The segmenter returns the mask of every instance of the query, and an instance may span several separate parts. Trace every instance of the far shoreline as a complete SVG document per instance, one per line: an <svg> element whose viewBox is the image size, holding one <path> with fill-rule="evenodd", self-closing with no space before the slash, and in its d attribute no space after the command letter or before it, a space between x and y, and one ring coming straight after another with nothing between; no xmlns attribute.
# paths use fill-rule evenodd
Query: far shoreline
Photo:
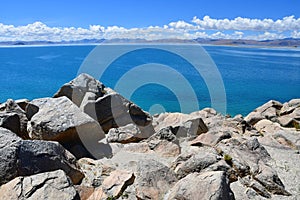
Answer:
<svg viewBox="0 0 300 200"><path fill-rule="evenodd" d="M58 47L79 46L89 46L110 45L159 45L199 45L205 47L209 46L222 47L245 48L250 48L248 49L255 48L271 49L276 50L289 50L300 51L300 46L295 47L293 46L279 46L273 45L275 46L261 45L239 45L233 44L235 45L229 44L221 44L191 43L141 43L126 43L122 42L124 43L79 43L51 44L35 44L15 45L14 44L4 45L0 44L0 48L26 48L31 47L35 48L40 47Z"/></svg>

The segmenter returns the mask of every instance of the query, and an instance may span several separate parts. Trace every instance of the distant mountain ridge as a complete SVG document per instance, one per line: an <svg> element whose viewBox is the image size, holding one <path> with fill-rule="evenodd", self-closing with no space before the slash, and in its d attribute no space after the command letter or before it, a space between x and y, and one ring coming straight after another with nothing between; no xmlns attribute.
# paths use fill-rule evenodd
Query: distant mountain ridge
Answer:
<svg viewBox="0 0 300 200"><path fill-rule="evenodd" d="M193 40L171 39L148 40L144 39L112 39L108 40L102 39L88 39L69 41L62 41L58 42L48 41L4 41L0 42L0 46L9 45L48 45L71 44L89 44L110 43L191 43L196 42L200 44L215 45L220 45L243 46L262 46L285 47L300 47L300 38L289 38L269 40L263 40L259 41L257 40L235 39L216 39L198 38Z"/></svg>

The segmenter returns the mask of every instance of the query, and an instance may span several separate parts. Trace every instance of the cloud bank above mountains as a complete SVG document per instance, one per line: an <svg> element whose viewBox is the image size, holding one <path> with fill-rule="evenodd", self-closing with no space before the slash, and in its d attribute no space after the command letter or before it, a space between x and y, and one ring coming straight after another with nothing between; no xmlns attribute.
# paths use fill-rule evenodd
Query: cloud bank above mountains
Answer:
<svg viewBox="0 0 300 200"><path fill-rule="evenodd" d="M296 18L293 16L288 16L278 20L266 19L253 19L238 17L234 19L213 19L208 16L206 16L201 19L195 16L190 22L182 21L182 20L174 22L161 26L151 26L143 28L128 28L116 26L110 26L106 27L99 25L90 25L89 28L61 27L50 27L41 22L36 22L23 26L8 25L0 23L0 41L66 41L88 39L144 39L150 40L161 39L192 39L199 38L222 39L246 39L263 40L289 38L300 38L300 18Z"/></svg>

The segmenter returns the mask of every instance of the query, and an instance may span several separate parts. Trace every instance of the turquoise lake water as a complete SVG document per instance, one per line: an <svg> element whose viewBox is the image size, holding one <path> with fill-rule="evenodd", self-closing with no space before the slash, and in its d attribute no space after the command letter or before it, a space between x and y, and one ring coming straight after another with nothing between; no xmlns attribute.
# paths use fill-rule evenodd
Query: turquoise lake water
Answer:
<svg viewBox="0 0 300 200"><path fill-rule="evenodd" d="M283 49L232 47L217 46L203 46L214 61L222 77L225 86L227 105L227 113L232 115L239 114L245 115L269 100L274 99L283 102L287 101L293 98L300 98L300 53L299 49ZM51 46L29 47L0 47L0 72L1 76L0 81L1 88L0 97L0 102L5 102L7 98L18 99L24 98L31 99L45 97L50 97L65 83L73 79L77 74L82 62L85 58L96 46L91 45L86 46ZM172 112L181 111L181 109L175 94L167 88L157 84L149 84L139 87L132 96L131 100L138 104L144 109L148 111L153 104L159 104L163 106L166 111ZM163 63L168 61L180 68L180 71L190 83L196 93L199 104L199 109L211 106L209 92L202 78L195 75L185 64L179 63L171 57L164 55L153 54L153 52L148 52L150 56L155 57L157 63ZM114 64L104 75L101 80L105 85L114 88L117 80L122 74L133 58L129 57L125 60L121 60ZM185 91L182 91L181 95L185 95L186 103L189 104L190 97L186 95ZM180 87L180 82L174 80L175 87ZM162 69L161 75L165 76Z"/></svg>

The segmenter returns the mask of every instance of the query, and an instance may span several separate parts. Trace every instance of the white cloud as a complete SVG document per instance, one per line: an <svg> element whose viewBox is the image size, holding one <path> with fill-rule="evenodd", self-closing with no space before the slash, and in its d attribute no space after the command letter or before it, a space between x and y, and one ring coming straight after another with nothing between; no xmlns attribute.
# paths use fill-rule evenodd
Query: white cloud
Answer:
<svg viewBox="0 0 300 200"><path fill-rule="evenodd" d="M203 17L203 19L200 19L195 16L192 21L194 23L199 26L200 29L219 30L241 30L264 31L284 31L299 30L300 28L300 18L297 19L293 16L284 17L283 19L279 19L275 21L271 19L262 19L264 20L257 19L253 19L238 17L232 20L226 19L213 19L208 16Z"/></svg>
<svg viewBox="0 0 300 200"><path fill-rule="evenodd" d="M181 20L180 21L174 22L169 23L169 26L174 28L177 29L193 29L196 27L194 26L193 25Z"/></svg>
<svg viewBox="0 0 300 200"><path fill-rule="evenodd" d="M181 39L210 38L214 39L218 38L229 39L254 39L258 40L275 39L287 37L300 38L300 18L297 19L293 16L284 17L284 18L276 20L268 19L253 19L237 17L237 18L231 20L227 19L213 19L208 16L206 16L201 19L194 17L190 22L180 21L174 22L161 26L151 26L143 28L128 28L117 26L110 26L106 27L99 25L91 25L87 28L63 27L50 27L41 22L36 22L23 26L8 25L0 23L0 41L31 41L44 40L53 41L91 39L112 39L116 38L125 39L123 38L134 39L139 38L148 40L172 38Z"/></svg>
<svg viewBox="0 0 300 200"><path fill-rule="evenodd" d="M294 38L300 38L300 31L294 31L291 33L291 37Z"/></svg>

